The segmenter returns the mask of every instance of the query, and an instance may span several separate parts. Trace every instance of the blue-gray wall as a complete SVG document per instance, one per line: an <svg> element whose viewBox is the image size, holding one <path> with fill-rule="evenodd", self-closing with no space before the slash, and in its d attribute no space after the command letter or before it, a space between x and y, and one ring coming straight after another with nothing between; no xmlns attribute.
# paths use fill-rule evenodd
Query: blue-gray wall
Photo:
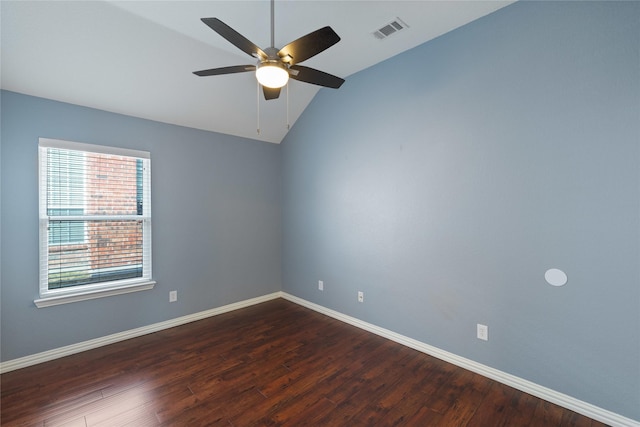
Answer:
<svg viewBox="0 0 640 427"><path fill-rule="evenodd" d="M640 2L524 2L515 4L349 78L339 91L322 90L282 143L283 279L284 291L640 421ZM557 267L568 273L568 284L558 288L545 284L544 272ZM476 339L476 322L489 325L489 342ZM365 291L365 303L356 303L356 291ZM324 292L317 291L317 280L324 280Z"/></svg>
<svg viewBox="0 0 640 427"><path fill-rule="evenodd" d="M280 149L276 145L144 120L3 91L1 95L1 182L2 186L1 223L2 232L1 289L1 360L5 361L186 315L278 291L281 287ZM151 151L152 160L153 276L158 285L152 290L39 309L32 302L38 295L38 185L37 180L38 136ZM178 302L169 304L169 290L178 290Z"/></svg>
<svg viewBox="0 0 640 427"><path fill-rule="evenodd" d="M5 361L281 290L567 394L640 421L640 29L640 2L520 2L350 78L339 91L322 90L280 146L153 122L7 92L1 92L1 361ZM152 181L154 290L40 309L32 305L38 290L37 141L40 136L151 151ZM570 278L566 286L554 289L543 280L546 268L562 268ZM475 339L476 322L489 325L489 342ZM168 290L178 290L179 302L168 304ZM365 291L365 304L356 303L357 290ZM317 280L325 280L325 292L317 291Z"/></svg>

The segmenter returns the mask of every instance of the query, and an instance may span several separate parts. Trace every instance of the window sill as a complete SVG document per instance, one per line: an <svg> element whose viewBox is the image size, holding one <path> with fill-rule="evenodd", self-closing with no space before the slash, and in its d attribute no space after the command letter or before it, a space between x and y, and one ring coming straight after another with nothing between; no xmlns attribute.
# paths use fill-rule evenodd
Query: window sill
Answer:
<svg viewBox="0 0 640 427"><path fill-rule="evenodd" d="M93 299L140 291L153 289L156 283L155 281L143 281L119 286L100 289L82 290L70 293L45 296L39 299L34 300L36 307L41 308Z"/></svg>

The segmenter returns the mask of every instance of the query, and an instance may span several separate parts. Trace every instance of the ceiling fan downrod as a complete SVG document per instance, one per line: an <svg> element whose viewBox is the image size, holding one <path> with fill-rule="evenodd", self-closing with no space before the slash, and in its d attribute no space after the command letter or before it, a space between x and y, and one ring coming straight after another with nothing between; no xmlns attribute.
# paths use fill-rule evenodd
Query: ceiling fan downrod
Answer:
<svg viewBox="0 0 640 427"><path fill-rule="evenodd" d="M271 11L271 15L270 13L271 19L271 47L275 49L275 21L274 14L275 16L274 10L275 12L275 0L271 0L271 7L270 5Z"/></svg>

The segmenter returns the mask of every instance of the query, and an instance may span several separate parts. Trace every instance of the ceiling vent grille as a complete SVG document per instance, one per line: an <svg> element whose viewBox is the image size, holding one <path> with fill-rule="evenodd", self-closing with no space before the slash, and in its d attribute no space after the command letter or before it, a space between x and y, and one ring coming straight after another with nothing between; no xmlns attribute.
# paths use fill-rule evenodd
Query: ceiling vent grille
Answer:
<svg viewBox="0 0 640 427"><path fill-rule="evenodd" d="M396 19L384 26L380 28L373 32L373 34L376 38L381 40L386 38L408 27L406 23L399 18Z"/></svg>

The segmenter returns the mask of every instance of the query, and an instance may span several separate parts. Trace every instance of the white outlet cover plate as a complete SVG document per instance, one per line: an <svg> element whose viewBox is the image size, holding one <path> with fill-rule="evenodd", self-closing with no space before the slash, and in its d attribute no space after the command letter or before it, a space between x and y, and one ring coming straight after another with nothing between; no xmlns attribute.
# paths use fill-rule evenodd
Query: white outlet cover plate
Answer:
<svg viewBox="0 0 640 427"><path fill-rule="evenodd" d="M480 324L477 324L477 338L483 340L488 341L488 326Z"/></svg>

